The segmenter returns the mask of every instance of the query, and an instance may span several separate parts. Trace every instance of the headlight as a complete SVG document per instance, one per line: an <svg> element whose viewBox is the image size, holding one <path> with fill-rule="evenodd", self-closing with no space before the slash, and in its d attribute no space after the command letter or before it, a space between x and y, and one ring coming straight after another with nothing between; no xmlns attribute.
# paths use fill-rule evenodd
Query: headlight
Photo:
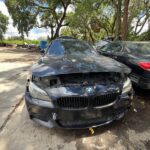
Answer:
<svg viewBox="0 0 150 150"><path fill-rule="evenodd" d="M132 84L130 79L128 77L127 79L124 83L122 92L123 94L129 92L132 88Z"/></svg>
<svg viewBox="0 0 150 150"><path fill-rule="evenodd" d="M47 101L51 101L51 100L45 91L40 88L32 82L30 81L29 85L29 89L30 95L34 98Z"/></svg>

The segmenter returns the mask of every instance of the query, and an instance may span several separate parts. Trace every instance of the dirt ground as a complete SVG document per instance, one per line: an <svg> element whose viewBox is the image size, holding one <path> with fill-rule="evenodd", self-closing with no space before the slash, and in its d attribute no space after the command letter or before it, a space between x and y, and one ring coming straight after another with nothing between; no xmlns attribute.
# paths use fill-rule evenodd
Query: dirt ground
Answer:
<svg viewBox="0 0 150 150"><path fill-rule="evenodd" d="M26 80L29 68L34 61L37 60L40 55L35 52L31 52L27 50L19 50L7 48L0 48L0 150L66 150L130 150L146 150L150 149L150 91L141 90L136 88L135 90L136 94L133 101L133 108L130 110L122 121L117 121L103 127L95 128L95 133L92 135L87 129L81 130L74 130L52 129L48 129L37 124L33 122L29 119L25 104L23 98Z"/></svg>

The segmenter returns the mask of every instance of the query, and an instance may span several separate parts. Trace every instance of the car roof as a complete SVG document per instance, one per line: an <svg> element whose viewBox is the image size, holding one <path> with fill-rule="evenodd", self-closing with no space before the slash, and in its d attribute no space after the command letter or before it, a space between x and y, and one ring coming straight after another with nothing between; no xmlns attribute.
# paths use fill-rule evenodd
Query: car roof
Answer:
<svg viewBox="0 0 150 150"><path fill-rule="evenodd" d="M144 43L142 44L146 43L150 43L150 41L114 41L110 43L136 43L134 44L142 43L140 44Z"/></svg>

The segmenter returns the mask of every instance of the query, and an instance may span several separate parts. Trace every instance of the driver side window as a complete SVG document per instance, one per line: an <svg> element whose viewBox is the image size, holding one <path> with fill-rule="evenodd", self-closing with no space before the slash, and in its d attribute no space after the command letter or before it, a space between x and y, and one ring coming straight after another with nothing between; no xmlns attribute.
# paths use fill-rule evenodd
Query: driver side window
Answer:
<svg viewBox="0 0 150 150"><path fill-rule="evenodd" d="M121 52L122 48L121 44L117 43L112 43L111 46L112 53L114 53Z"/></svg>

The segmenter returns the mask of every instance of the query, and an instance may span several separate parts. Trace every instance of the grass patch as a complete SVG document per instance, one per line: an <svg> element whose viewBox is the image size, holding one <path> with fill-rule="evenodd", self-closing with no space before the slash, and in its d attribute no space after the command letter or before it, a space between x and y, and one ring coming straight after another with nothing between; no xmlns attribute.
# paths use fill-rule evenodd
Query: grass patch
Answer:
<svg viewBox="0 0 150 150"><path fill-rule="evenodd" d="M9 44L14 44L21 45L26 43L29 44L34 44L39 45L39 41L37 40L18 40L8 39L4 39L6 40L1 40L0 43Z"/></svg>

